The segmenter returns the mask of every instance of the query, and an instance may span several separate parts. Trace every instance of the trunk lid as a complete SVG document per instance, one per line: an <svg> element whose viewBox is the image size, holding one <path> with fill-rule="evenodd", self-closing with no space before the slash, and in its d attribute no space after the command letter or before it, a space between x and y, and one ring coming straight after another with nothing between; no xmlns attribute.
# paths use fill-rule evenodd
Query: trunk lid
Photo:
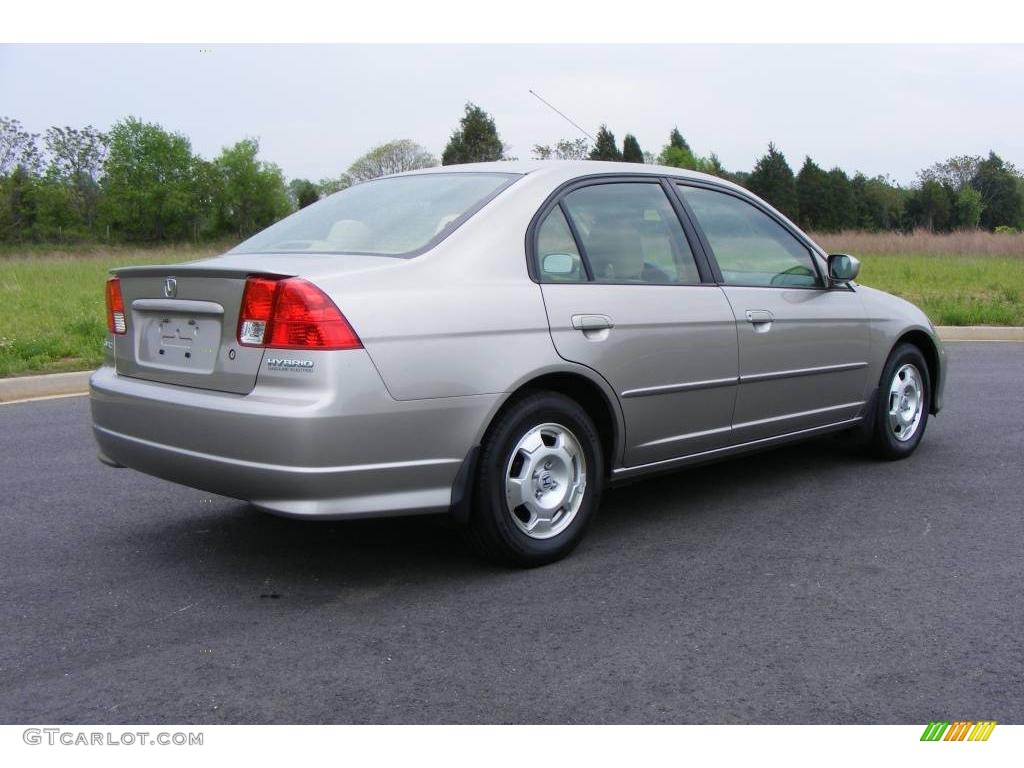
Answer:
<svg viewBox="0 0 1024 768"><path fill-rule="evenodd" d="M112 270L120 279L128 327L126 335L114 335L115 370L121 375L169 384L242 394L250 392L254 387L266 349L241 346L237 340L238 319L246 280L250 275L297 276L309 279L395 264L392 257L321 255L281 256L236 254L184 264L131 267Z"/></svg>

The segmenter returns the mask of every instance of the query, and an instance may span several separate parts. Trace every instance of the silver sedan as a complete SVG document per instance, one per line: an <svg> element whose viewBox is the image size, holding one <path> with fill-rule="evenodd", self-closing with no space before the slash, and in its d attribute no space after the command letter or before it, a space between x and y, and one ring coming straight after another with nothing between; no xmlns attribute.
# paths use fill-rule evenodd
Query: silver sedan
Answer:
<svg viewBox="0 0 1024 768"><path fill-rule="evenodd" d="M519 565L541 565L566 555L582 538L607 485L830 432L846 431L883 459L899 459L912 454L941 403L946 368L943 348L925 314L904 300L857 284L858 261L850 255L828 255L780 213L742 188L716 178L660 166L594 162L504 162L436 168L354 185L281 221L221 256L185 264L117 269L107 284L108 358L91 379L92 416L101 461L243 500L272 513L313 519L448 512L487 557Z"/></svg>

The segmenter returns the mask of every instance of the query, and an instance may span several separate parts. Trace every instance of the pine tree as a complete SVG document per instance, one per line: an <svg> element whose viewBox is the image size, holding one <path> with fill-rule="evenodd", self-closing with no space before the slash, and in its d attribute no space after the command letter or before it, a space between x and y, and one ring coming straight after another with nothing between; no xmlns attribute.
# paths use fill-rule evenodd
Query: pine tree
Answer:
<svg viewBox="0 0 1024 768"><path fill-rule="evenodd" d="M856 226L856 209L851 181L845 172L836 166L827 173L826 183L828 216L823 227L828 231L839 231ZM801 198L800 205L800 212L803 216L803 202Z"/></svg>
<svg viewBox="0 0 1024 768"><path fill-rule="evenodd" d="M626 134L624 138L623 145L622 158L624 162L640 163L644 163L644 154L635 136L631 134Z"/></svg>
<svg viewBox="0 0 1024 768"><path fill-rule="evenodd" d="M828 191L828 174L807 155L803 165L795 180L798 202L800 226L805 229L821 231L827 228L826 223L830 218Z"/></svg>
<svg viewBox="0 0 1024 768"><path fill-rule="evenodd" d="M699 163L693 152L676 126L671 132L668 144L664 146L658 158L658 164L697 171Z"/></svg>
<svg viewBox="0 0 1024 768"><path fill-rule="evenodd" d="M746 182L747 188L768 202L791 219L797 219L799 214L799 204L794 175L783 154L777 150L774 144L770 142L768 153L759 160Z"/></svg>
<svg viewBox="0 0 1024 768"><path fill-rule="evenodd" d="M605 124L602 124L598 132L594 148L590 151L590 160L599 160L622 161L623 157L622 153L617 146L614 134L609 130Z"/></svg>
<svg viewBox="0 0 1024 768"><path fill-rule="evenodd" d="M497 132L493 118L477 105L470 102L465 106L465 113L460 122L460 127L453 132L442 156L442 165L448 165L479 162L495 161L504 159L504 145Z"/></svg>
<svg viewBox="0 0 1024 768"><path fill-rule="evenodd" d="M678 127L674 127L670 135L669 147L686 150L692 153L692 150L680 132Z"/></svg>

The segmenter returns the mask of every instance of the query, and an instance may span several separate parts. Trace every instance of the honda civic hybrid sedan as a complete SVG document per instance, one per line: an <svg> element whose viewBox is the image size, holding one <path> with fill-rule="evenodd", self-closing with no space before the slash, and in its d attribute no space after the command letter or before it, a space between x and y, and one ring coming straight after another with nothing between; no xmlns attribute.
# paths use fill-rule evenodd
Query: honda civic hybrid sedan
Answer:
<svg viewBox="0 0 1024 768"><path fill-rule="evenodd" d="M906 301L856 283L859 265L850 255L828 255L780 213L739 186L705 175L659 166L584 161L488 163L430 169L363 182L301 210L215 258L183 264L116 269L107 284L107 357L90 381L93 423L102 461L241 500L278 515L324 519L447 512L486 557L527 567L557 560L577 545L594 517L604 488L645 475L843 430L884 459L900 459L912 454L942 403L946 354L925 314Z"/></svg>

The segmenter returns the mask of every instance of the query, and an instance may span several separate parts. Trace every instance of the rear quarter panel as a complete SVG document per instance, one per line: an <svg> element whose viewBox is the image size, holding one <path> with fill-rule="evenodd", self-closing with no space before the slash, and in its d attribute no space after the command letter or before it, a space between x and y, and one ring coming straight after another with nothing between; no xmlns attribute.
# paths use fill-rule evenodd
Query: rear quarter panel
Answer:
<svg viewBox="0 0 1024 768"><path fill-rule="evenodd" d="M529 279L525 261L524 239L527 225L550 187L527 176L513 185L431 251L387 270L317 279L317 283L331 295L359 335L391 394L397 401L507 392L529 372L545 369L560 362L551 342L540 287Z"/></svg>

